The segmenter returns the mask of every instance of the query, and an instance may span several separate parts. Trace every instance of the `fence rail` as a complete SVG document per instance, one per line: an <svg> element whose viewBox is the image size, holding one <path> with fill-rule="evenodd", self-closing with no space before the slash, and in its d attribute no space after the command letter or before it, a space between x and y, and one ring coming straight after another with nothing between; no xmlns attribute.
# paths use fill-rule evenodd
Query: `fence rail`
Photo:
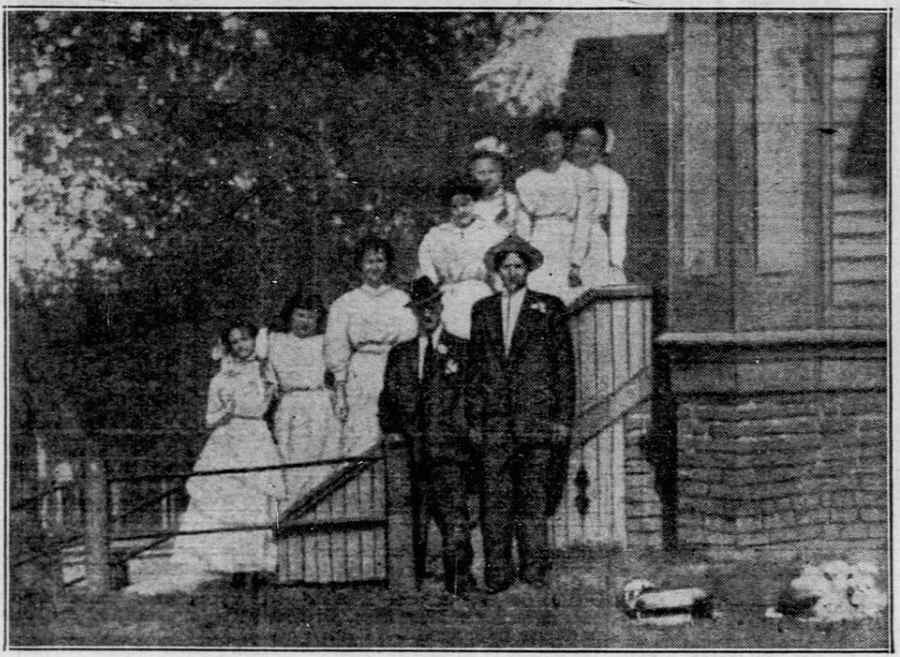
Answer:
<svg viewBox="0 0 900 657"><path fill-rule="evenodd" d="M93 570L85 578L101 589L109 584L108 572L180 535L244 531L272 531L279 544L279 562L284 582L304 581L310 583L388 579L403 583L415 580L410 521L410 481L405 447L380 445L367 454L351 457L243 468L227 468L195 472L183 469L192 432L149 430L162 446L131 460L116 454L104 461L85 458L85 466L73 482L52 484L26 498L15 501L12 508L20 510L36 503L55 550L83 541ZM643 286L622 286L585 293L570 309L570 325L575 345L577 373L576 418L566 491L558 513L550 520L551 540L556 547L588 542L615 542L625 545L625 419L652 395L652 292ZM276 525L269 523L179 532L177 520L187 501L184 482L191 477L219 476L322 466L345 466L303 500L294 500ZM99 433L98 443L120 444L140 432L112 430ZM106 495L96 495L98 480ZM170 451L165 445L179 445Z"/></svg>

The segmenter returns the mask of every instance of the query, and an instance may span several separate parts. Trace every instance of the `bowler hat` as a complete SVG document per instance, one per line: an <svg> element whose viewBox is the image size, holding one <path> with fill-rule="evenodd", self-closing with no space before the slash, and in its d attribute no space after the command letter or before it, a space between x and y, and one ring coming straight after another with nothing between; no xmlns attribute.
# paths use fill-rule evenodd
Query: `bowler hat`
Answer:
<svg viewBox="0 0 900 657"><path fill-rule="evenodd" d="M543 254L522 237L512 234L490 248L485 255L485 265L489 271L498 271L501 260L511 253L516 253L523 259L529 272L539 268L543 262Z"/></svg>
<svg viewBox="0 0 900 657"><path fill-rule="evenodd" d="M423 306L439 302L442 293L440 289L431 279L426 276L421 276L412 282L409 286L409 292L410 300L406 305L409 307Z"/></svg>

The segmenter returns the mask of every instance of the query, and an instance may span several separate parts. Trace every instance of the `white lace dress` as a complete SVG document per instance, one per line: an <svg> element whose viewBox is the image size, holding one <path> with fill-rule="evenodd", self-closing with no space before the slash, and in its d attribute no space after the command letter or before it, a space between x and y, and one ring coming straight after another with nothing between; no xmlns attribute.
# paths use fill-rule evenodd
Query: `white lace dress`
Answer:
<svg viewBox="0 0 900 657"><path fill-rule="evenodd" d="M127 592L148 595L178 591L189 591L204 582L229 573L275 571L277 553L271 528L286 502L286 491L282 473L278 469L192 477L185 483L190 502L179 523L179 532L186 532L176 536L168 566L164 572L128 587ZM258 360L238 362L226 357L219 372L213 379L209 387L206 417L208 426L222 421L230 404L234 403L234 414L231 419L215 428L206 443L194 467L195 472L237 468L254 468L281 464L281 459L263 416L267 409L265 389L267 376ZM220 531L225 528L256 527L252 530Z"/></svg>

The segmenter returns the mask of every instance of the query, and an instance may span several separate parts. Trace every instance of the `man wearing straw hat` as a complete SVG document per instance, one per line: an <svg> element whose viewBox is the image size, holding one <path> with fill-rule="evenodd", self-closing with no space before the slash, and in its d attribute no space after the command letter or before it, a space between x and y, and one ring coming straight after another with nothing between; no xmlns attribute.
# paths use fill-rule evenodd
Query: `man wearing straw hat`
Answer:
<svg viewBox="0 0 900 657"><path fill-rule="evenodd" d="M405 440L409 449L412 484L414 551L419 582L423 579L427 545L428 510L436 522L442 535L444 582L447 591L455 598L465 598L473 581L470 572L473 554L470 537L466 479L470 451L463 407L463 396L465 389L466 341L445 331L441 322L442 304L440 287L424 276L411 283L409 306L417 317L418 337L393 346L388 356L383 387L379 400L379 421L386 440Z"/></svg>
<svg viewBox="0 0 900 657"><path fill-rule="evenodd" d="M483 478L482 521L485 555L485 588L494 594L511 587L517 576L527 585L540 586L546 583L550 566L549 541L546 514L558 501L558 484L547 485L554 472L555 455L568 449L575 397L575 377L573 347L562 300L526 288L527 275L541 265L543 254L519 236L513 234L489 250L485 258L488 269L498 274L503 286L501 292L477 302L473 308L466 396L466 411L473 443L481 450ZM512 550L514 534L518 547L518 574L513 564Z"/></svg>

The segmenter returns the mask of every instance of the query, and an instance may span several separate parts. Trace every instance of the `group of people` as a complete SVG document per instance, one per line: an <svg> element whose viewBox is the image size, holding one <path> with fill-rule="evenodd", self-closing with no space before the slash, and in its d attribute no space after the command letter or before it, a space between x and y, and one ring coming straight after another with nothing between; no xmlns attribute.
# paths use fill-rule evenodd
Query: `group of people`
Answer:
<svg viewBox="0 0 900 657"><path fill-rule="evenodd" d="M550 563L546 518L557 506L565 479L575 380L571 340L564 307L588 288L623 283L627 190L623 178L600 162L612 139L602 122L570 126L549 119L538 124L543 165L516 179L514 192L503 186L509 153L495 136L475 143L465 177L451 180L440 189L448 220L427 232L418 251L419 276L405 291L388 283L395 254L389 242L376 237L363 238L356 252L362 285L342 295L326 311L318 295L295 295L284 304L281 330L259 330L249 322L235 321L221 334L221 366L210 385L206 421L212 432L186 485L190 501L182 518L168 573L131 585L132 592L147 594L189 589L225 573L273 572L277 555L270 527L289 505L314 489L338 467L328 461L362 454L383 440L407 442L415 481L423 494L421 507L441 528L445 587L454 595L465 595L473 585L468 493L478 490L485 558L484 587L491 593L507 589L518 579L535 586L545 582ZM251 472L210 475L203 471L254 468ZM323 461L317 465L278 469L265 466Z"/></svg>

